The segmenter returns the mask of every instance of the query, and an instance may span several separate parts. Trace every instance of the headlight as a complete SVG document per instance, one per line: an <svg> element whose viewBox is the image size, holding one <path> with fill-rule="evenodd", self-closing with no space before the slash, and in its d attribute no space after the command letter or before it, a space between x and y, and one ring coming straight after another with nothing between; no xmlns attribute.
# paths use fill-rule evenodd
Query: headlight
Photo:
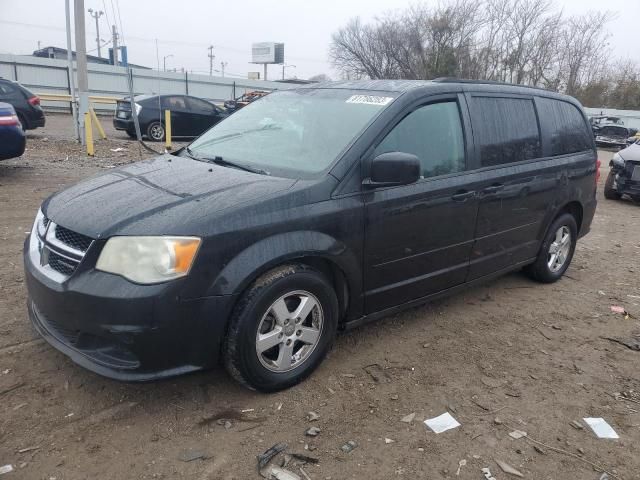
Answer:
<svg viewBox="0 0 640 480"><path fill-rule="evenodd" d="M159 283L186 276L189 272L201 242L198 237L176 237L124 236L109 238L103 249L97 263L96 268L102 271L120 275L136 283L148 284Z"/></svg>
<svg viewBox="0 0 640 480"><path fill-rule="evenodd" d="M613 165L623 168L625 164L625 160L621 157L619 153L615 153L613 156L611 161Z"/></svg>

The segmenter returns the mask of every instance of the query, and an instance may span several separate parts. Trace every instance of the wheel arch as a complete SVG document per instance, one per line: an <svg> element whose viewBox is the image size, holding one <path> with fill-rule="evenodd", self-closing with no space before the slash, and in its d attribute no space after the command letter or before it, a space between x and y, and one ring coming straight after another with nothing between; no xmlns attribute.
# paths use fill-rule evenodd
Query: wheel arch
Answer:
<svg viewBox="0 0 640 480"><path fill-rule="evenodd" d="M273 269L286 264L297 263L306 265L322 273L333 284L339 303L341 320L348 316L359 315L362 307L356 300L361 297L362 280L360 263L356 254L343 243L326 234L320 232L306 231L304 232L288 232L263 239L240 252L219 272L209 289L207 295L236 295L240 297L258 278Z"/></svg>

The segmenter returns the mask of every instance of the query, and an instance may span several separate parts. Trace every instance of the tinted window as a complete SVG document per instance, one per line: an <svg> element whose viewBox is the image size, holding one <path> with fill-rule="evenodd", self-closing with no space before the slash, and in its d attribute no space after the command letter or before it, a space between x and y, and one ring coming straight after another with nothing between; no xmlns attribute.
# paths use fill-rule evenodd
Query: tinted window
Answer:
<svg viewBox="0 0 640 480"><path fill-rule="evenodd" d="M592 134L590 129L586 124L582 115L578 109L573 105L569 103L557 100L545 98L538 98L537 103L539 110L540 117L544 126L549 144L549 153L551 156L567 154L588 150L592 148Z"/></svg>
<svg viewBox="0 0 640 480"><path fill-rule="evenodd" d="M189 110L199 113L213 114L215 110L214 106L210 103L203 100L191 97L186 97L187 106Z"/></svg>
<svg viewBox="0 0 640 480"><path fill-rule="evenodd" d="M167 96L162 98L162 105L163 109L176 110L186 110L185 99L183 96Z"/></svg>
<svg viewBox="0 0 640 480"><path fill-rule="evenodd" d="M11 85L7 83L0 83L0 96L8 96L13 94L16 93L16 88Z"/></svg>
<svg viewBox="0 0 640 480"><path fill-rule="evenodd" d="M420 159L423 177L429 177L461 171L465 169L464 145L463 134L457 102L444 102L423 106L407 115L384 139L375 150L375 155L395 151L413 154Z"/></svg>
<svg viewBox="0 0 640 480"><path fill-rule="evenodd" d="M473 125L474 137L480 149L481 166L490 166L499 165L537 158L541 157L541 143L533 101L529 99L489 97L473 97L471 110Z"/></svg>

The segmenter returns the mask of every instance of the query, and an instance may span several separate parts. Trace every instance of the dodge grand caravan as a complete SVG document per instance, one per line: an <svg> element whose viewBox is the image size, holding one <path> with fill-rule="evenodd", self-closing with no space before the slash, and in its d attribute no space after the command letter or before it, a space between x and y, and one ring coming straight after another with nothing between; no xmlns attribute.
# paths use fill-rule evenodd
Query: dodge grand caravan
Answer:
<svg viewBox="0 0 640 480"><path fill-rule="evenodd" d="M578 238L588 233L596 206L597 158L589 123L575 99L537 89L497 84L442 80L438 81L373 81L330 83L275 92L251 104L214 126L184 149L120 168L84 181L44 200L24 246L24 259L29 296L28 309L34 327L52 345L91 371L121 380L147 380L190 372L223 363L233 377L252 389L272 391L292 386L310 374L326 355L338 329L345 329L522 268L538 282L558 281L570 264Z"/></svg>

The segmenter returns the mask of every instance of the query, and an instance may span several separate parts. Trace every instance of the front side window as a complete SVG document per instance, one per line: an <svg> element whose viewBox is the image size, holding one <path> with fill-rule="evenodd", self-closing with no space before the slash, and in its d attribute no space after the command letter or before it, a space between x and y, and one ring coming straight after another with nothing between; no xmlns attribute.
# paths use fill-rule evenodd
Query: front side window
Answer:
<svg viewBox="0 0 640 480"><path fill-rule="evenodd" d="M300 89L274 92L251 103L223 120L192 143L188 150L202 159L217 157L263 170L278 175L300 178L324 171L359 135L382 110L392 103L397 93L377 92L367 94L357 91L338 89L305 89Z"/></svg>
<svg viewBox="0 0 640 480"><path fill-rule="evenodd" d="M191 97L186 97L187 105L190 110L197 113L210 114L215 113L215 108L212 104L200 99L195 98Z"/></svg>
<svg viewBox="0 0 640 480"><path fill-rule="evenodd" d="M541 157L541 143L536 114L532 100L519 98L483 97L473 97L471 104L471 114L475 141L480 149L481 166L497 166Z"/></svg>
<svg viewBox="0 0 640 480"><path fill-rule="evenodd" d="M374 155L390 152L401 152L415 155L420 159L422 176L426 178L463 171L465 167L465 159L464 140L458 105L455 100L423 106L412 112L399 122L376 148Z"/></svg>

